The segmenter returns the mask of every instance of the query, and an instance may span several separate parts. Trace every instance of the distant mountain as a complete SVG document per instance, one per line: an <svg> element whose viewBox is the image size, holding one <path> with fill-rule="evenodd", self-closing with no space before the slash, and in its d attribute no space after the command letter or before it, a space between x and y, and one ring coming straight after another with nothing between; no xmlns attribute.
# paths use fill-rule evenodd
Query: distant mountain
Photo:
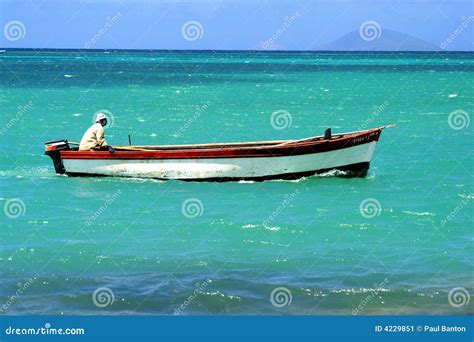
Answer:
<svg viewBox="0 0 474 342"><path fill-rule="evenodd" d="M371 31L355 30L339 38L328 44L321 46L314 46L313 50L361 51L436 51L441 49L439 47L423 40L406 34L386 29L381 29L378 26Z"/></svg>

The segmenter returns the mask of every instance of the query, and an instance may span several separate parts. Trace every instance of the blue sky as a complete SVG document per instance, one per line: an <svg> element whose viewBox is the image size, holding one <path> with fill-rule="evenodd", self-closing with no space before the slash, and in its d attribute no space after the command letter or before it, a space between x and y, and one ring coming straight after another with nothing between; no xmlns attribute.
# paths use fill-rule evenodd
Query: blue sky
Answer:
<svg viewBox="0 0 474 342"><path fill-rule="evenodd" d="M380 30L379 39L387 37L387 32L395 31L421 39L443 50L473 50L474 2L470 0L397 0L362 1L340 0L293 1L279 0L272 1L242 0L212 1L130 0L0 0L0 20L2 31L0 46L10 48L61 48L166 49L260 49L311 50L323 49L337 39L353 31L359 32L363 23L372 23L376 30Z"/></svg>

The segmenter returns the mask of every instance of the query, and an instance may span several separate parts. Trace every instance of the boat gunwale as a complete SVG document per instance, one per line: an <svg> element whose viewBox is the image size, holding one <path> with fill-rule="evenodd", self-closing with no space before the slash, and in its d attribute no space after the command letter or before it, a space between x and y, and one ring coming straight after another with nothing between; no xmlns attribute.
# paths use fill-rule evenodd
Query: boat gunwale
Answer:
<svg viewBox="0 0 474 342"><path fill-rule="evenodd" d="M198 148L196 149L213 148L237 148L244 147L265 148L282 144L300 144L308 141L312 143L326 141L323 135L319 135L306 138L293 140L290 139L286 140L254 141L250 142L240 142L218 143L189 144L175 145L137 145L125 146L121 145L115 146L116 151L124 147L124 151L129 151L133 152L131 148L144 149L148 149L151 151L156 151L174 149L178 150L185 149L191 149ZM338 139L346 138L355 134L361 134L382 129L386 126L371 129L351 132L333 134L330 141L334 141Z"/></svg>

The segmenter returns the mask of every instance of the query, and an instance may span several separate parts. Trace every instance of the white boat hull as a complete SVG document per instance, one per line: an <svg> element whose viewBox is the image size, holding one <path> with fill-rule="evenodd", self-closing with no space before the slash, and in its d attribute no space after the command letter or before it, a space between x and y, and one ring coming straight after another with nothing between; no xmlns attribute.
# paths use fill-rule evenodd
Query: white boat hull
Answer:
<svg viewBox="0 0 474 342"><path fill-rule="evenodd" d="M353 165L369 164L375 149L376 141L331 151L291 156L265 157L216 158L174 159L63 159L66 174L73 175L86 175L132 177L166 179L195 180L208 180L282 178L286 175L290 178L294 175L307 175L338 168L344 169Z"/></svg>

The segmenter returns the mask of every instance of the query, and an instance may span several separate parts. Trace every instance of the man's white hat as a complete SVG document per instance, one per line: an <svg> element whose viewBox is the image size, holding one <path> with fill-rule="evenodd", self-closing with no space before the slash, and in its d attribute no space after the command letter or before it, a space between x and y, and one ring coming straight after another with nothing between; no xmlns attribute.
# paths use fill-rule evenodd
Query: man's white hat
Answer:
<svg viewBox="0 0 474 342"><path fill-rule="evenodd" d="M98 113L96 117L96 123L97 123L104 119L107 119L106 115L103 113Z"/></svg>

